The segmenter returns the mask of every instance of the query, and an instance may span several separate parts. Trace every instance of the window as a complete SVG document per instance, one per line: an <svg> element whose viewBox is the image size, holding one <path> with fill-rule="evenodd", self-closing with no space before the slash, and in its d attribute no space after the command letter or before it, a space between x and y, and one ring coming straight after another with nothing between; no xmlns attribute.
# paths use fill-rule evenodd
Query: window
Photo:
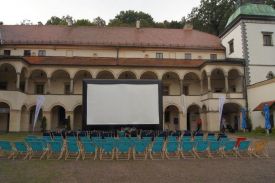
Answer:
<svg viewBox="0 0 275 183"><path fill-rule="evenodd" d="M169 86L163 86L163 94L164 96L168 96L169 94Z"/></svg>
<svg viewBox="0 0 275 183"><path fill-rule="evenodd" d="M170 121L170 112L169 111L165 111L165 122L169 123Z"/></svg>
<svg viewBox="0 0 275 183"><path fill-rule="evenodd" d="M24 56L31 56L31 50L24 50Z"/></svg>
<svg viewBox="0 0 275 183"><path fill-rule="evenodd" d="M234 40L232 38L232 40L228 42L229 46L229 54L233 53L234 51Z"/></svg>
<svg viewBox="0 0 275 183"><path fill-rule="evenodd" d="M25 88L25 82L20 82L20 91L24 92Z"/></svg>
<svg viewBox="0 0 275 183"><path fill-rule="evenodd" d="M210 54L210 59L213 60L217 60L217 54Z"/></svg>
<svg viewBox="0 0 275 183"><path fill-rule="evenodd" d="M11 54L11 50L4 50L4 56L10 56Z"/></svg>
<svg viewBox="0 0 275 183"><path fill-rule="evenodd" d="M190 53L185 53L185 59L192 59L192 54Z"/></svg>
<svg viewBox="0 0 275 183"><path fill-rule="evenodd" d="M0 90L7 90L7 82L0 82Z"/></svg>
<svg viewBox="0 0 275 183"><path fill-rule="evenodd" d="M262 32L263 36L263 45L266 46L273 46L272 41L272 34L274 33L270 32Z"/></svg>
<svg viewBox="0 0 275 183"><path fill-rule="evenodd" d="M46 50L39 50L38 52L38 56L46 56Z"/></svg>
<svg viewBox="0 0 275 183"><path fill-rule="evenodd" d="M163 53L156 53L156 58L159 59L163 59Z"/></svg>
<svg viewBox="0 0 275 183"><path fill-rule="evenodd" d="M36 84L35 90L35 94L44 94L44 84Z"/></svg>
<svg viewBox="0 0 275 183"><path fill-rule="evenodd" d="M68 95L69 93L70 95L70 84L67 84L67 82L64 86L64 94Z"/></svg>
<svg viewBox="0 0 275 183"><path fill-rule="evenodd" d="M187 86L183 86L183 94L187 96L188 94L189 96L189 87Z"/></svg>

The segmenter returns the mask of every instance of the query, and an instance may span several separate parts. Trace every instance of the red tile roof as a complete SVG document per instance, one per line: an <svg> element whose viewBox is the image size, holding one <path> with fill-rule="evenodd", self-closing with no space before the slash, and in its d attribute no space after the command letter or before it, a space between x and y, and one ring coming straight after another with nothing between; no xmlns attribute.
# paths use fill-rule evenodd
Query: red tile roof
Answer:
<svg viewBox="0 0 275 183"><path fill-rule="evenodd" d="M275 105L275 100L273 100L271 101L263 102L258 105L253 111L263 111L264 105L267 104L270 108L274 103Z"/></svg>
<svg viewBox="0 0 275 183"><path fill-rule="evenodd" d="M102 58L80 57L23 57L24 60L28 63L32 65L66 65L87 66L132 66L139 67L137 66L144 67L177 67L196 68L201 66L205 61L201 60L195 60L163 59L150 59L146 58L142 59L138 58L121 58L118 60L115 58Z"/></svg>
<svg viewBox="0 0 275 183"><path fill-rule="evenodd" d="M4 44L27 44L34 45L32 44L51 45L76 45L99 46L114 46L137 47L164 48L210 49L213 50L224 50L219 37L206 33L191 29L174 29L152 28L139 28L141 29L126 27L102 27L80 26L66 26L44 25L0 25L0 38Z"/></svg>

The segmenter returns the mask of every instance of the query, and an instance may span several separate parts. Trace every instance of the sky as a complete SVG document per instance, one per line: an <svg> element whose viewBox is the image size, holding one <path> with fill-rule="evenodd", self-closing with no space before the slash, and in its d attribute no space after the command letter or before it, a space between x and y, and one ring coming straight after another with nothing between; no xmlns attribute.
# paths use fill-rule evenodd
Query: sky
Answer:
<svg viewBox="0 0 275 183"><path fill-rule="evenodd" d="M45 23L52 16L56 16L61 17L65 15L69 15L73 17L73 19L88 19L92 21L95 18L99 16L107 22L111 19L115 17L121 11L125 10L129 10L142 11L149 14L158 22L166 20L170 21L175 20L179 21L183 16L187 16L191 11L193 7L195 7L199 5L200 0L4 0L0 0L1 4L0 17L0 21L3 21L5 25L14 24L20 24L24 20L29 20L36 25L38 21Z"/></svg>

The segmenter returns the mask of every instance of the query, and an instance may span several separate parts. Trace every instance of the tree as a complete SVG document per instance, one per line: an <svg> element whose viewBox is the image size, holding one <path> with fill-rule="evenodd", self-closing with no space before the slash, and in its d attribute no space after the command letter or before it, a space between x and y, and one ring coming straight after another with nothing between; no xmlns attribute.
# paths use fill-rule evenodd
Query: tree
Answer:
<svg viewBox="0 0 275 183"><path fill-rule="evenodd" d="M56 16L52 16L46 23L46 25L68 25L68 24L64 18L63 19L64 15L62 18L60 18Z"/></svg>
<svg viewBox="0 0 275 183"><path fill-rule="evenodd" d="M24 19L21 23L21 25L33 25L33 24L30 20L26 19Z"/></svg>
<svg viewBox="0 0 275 183"><path fill-rule="evenodd" d="M96 17L98 18L93 19L93 24L99 27L107 26L106 25L106 24L105 20L100 17Z"/></svg>
<svg viewBox="0 0 275 183"><path fill-rule="evenodd" d="M96 24L93 23L89 21L91 20L85 19L79 19L75 21L74 24L74 25L81 26L92 26Z"/></svg>
<svg viewBox="0 0 275 183"><path fill-rule="evenodd" d="M229 17L235 10L237 6L236 7L237 4L235 0L201 0L200 6L198 7L193 8L191 12L188 16L188 21L189 21L193 24L194 28L199 30L217 35L219 35L224 29Z"/></svg>
<svg viewBox="0 0 275 183"><path fill-rule="evenodd" d="M0 21L0 25L4 25L3 21Z"/></svg>
<svg viewBox="0 0 275 183"><path fill-rule="evenodd" d="M154 22L153 18L149 14L139 11L139 12L131 10L127 10L129 11L122 11L117 15L116 15L114 19L111 19L108 25L109 26L128 26L132 27L136 25L136 21L138 20L141 22L141 26L144 27L154 27L155 22Z"/></svg>

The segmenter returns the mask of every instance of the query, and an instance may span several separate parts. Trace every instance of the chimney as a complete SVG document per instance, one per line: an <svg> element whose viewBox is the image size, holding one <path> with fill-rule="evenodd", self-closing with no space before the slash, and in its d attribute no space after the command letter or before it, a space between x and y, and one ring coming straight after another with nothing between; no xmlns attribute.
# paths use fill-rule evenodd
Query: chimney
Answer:
<svg viewBox="0 0 275 183"><path fill-rule="evenodd" d="M140 29L140 20L137 20L136 23L136 28L139 29Z"/></svg>
<svg viewBox="0 0 275 183"><path fill-rule="evenodd" d="M193 30L193 24L189 22L186 22L183 28L185 30Z"/></svg>

